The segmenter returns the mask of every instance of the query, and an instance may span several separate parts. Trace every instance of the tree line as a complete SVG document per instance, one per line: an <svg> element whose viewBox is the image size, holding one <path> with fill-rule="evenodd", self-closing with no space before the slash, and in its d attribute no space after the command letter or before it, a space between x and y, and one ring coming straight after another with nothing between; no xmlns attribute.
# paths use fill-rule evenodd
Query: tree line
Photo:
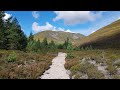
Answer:
<svg viewBox="0 0 120 90"><path fill-rule="evenodd" d="M65 49L70 51L72 48L72 44L69 40L69 38L66 39L68 40L64 40L66 41L62 44L57 44L52 40L49 44L47 38L44 38L42 41L38 40L39 41L34 40L34 36L31 31L29 38L28 39L28 43L26 49L28 52L33 52L44 53L51 52L55 52L59 49Z"/></svg>
<svg viewBox="0 0 120 90"><path fill-rule="evenodd" d="M9 18L5 20L6 19L3 19L5 15L5 12L4 11L0 11L0 49L13 50L21 50L29 52L36 52L43 53L50 52L54 52L58 49L66 49L70 50L71 47L72 49L72 44L69 40L69 38L67 38L67 40L62 44L54 44L56 43L52 40L49 44L47 38L44 38L43 41L37 40L39 41L34 40L34 34L33 36L32 31L30 34L28 38L27 37L24 33L17 19L12 17Z"/></svg>
<svg viewBox="0 0 120 90"><path fill-rule="evenodd" d="M0 49L15 50L25 50L25 49L27 45L27 38L23 31L22 30L20 25L17 19L12 17L11 17L6 20L2 18L6 15L5 14L4 11L0 11Z"/></svg>

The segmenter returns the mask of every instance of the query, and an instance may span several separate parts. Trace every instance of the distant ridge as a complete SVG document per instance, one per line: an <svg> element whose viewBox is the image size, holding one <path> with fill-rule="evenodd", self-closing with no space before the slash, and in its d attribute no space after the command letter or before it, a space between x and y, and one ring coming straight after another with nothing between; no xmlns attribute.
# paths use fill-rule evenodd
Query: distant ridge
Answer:
<svg viewBox="0 0 120 90"><path fill-rule="evenodd" d="M44 31L38 33L34 35L34 39L37 40L39 39L41 41L46 37L50 43L51 39L52 40L56 43L63 43L67 38L68 37L73 44L77 42L83 38L84 36L85 38L85 36L79 33L74 33L61 31L57 31L48 30Z"/></svg>

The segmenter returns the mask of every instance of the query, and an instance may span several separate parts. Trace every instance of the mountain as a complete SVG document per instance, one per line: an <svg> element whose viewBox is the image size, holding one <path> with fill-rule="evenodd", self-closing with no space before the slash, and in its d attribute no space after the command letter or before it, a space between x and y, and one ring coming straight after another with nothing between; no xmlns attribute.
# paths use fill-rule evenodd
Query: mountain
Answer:
<svg viewBox="0 0 120 90"><path fill-rule="evenodd" d="M38 33L34 35L34 39L37 40L39 39L41 42L45 37L49 40L47 41L50 42L52 40L57 43L64 43L64 42L67 38L68 37L73 44L76 42L77 42L84 37L85 37L85 36L79 33L73 33L61 31L56 31L46 30L48 31L43 31Z"/></svg>
<svg viewBox="0 0 120 90"><path fill-rule="evenodd" d="M79 43L80 47L83 47L90 46L90 45L94 48L104 49L107 48L120 48L120 20L118 20L114 22L98 30L90 35L85 37L86 38L81 39Z"/></svg>

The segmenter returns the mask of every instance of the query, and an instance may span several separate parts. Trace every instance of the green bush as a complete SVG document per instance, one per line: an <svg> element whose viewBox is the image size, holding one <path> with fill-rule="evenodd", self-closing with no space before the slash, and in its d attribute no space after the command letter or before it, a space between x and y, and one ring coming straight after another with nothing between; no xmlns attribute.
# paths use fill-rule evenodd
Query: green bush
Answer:
<svg viewBox="0 0 120 90"><path fill-rule="evenodd" d="M70 53L67 54L67 59L71 59L75 57Z"/></svg>
<svg viewBox="0 0 120 90"><path fill-rule="evenodd" d="M79 49L82 51L86 50L82 47Z"/></svg>
<svg viewBox="0 0 120 90"><path fill-rule="evenodd" d="M104 79L104 77L105 79L104 74L97 70L98 69L94 66L92 66L92 67L87 69L87 74L89 79Z"/></svg>
<svg viewBox="0 0 120 90"><path fill-rule="evenodd" d="M17 56L15 52L13 52L10 54L9 55L6 60L8 61L6 62L15 62L17 58Z"/></svg>
<svg viewBox="0 0 120 90"><path fill-rule="evenodd" d="M90 79L104 79L105 78L103 73L102 73L99 71L98 71L97 67L92 64L90 64L87 62L83 63L81 63L71 67L71 69L70 69L72 73L73 76L74 74L76 79L82 78L80 74L78 73L80 73L84 74L82 75L87 74L89 80Z"/></svg>
<svg viewBox="0 0 120 90"><path fill-rule="evenodd" d="M120 67L120 62L116 63L115 62L115 67L116 65L119 69Z"/></svg>
<svg viewBox="0 0 120 90"><path fill-rule="evenodd" d="M76 65L71 67L70 70L72 72L72 76L73 75L79 71L79 69L80 65L78 64Z"/></svg>
<svg viewBox="0 0 120 90"><path fill-rule="evenodd" d="M116 68L112 65L108 65L106 69L107 70L109 71L110 75L115 75L117 72L117 68Z"/></svg>

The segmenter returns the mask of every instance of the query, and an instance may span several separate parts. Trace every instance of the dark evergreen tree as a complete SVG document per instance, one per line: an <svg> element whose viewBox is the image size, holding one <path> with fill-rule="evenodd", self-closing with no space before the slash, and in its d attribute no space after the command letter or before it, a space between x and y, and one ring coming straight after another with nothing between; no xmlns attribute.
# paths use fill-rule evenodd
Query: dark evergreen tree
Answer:
<svg viewBox="0 0 120 90"><path fill-rule="evenodd" d="M58 49L63 49L63 44L60 44L58 45L57 46Z"/></svg>
<svg viewBox="0 0 120 90"><path fill-rule="evenodd" d="M7 21L6 26L6 33L7 37L6 35L7 40L5 41L7 41L6 45L6 49L17 50L25 50L25 49L27 45L27 38L23 31L21 30L21 26L20 26L18 21L15 17L10 23L10 20Z"/></svg>
<svg viewBox="0 0 120 90"><path fill-rule="evenodd" d="M10 35L11 34L10 31L12 25L11 20L12 22L12 17L8 18L6 21L5 19L4 25L6 30L5 31L5 37L6 35L5 39L5 43L4 46L5 44L5 49L8 49L9 45Z"/></svg>
<svg viewBox="0 0 120 90"><path fill-rule="evenodd" d="M40 44L40 40L37 41L35 41L34 50L36 52L40 51L38 52L40 52L41 47L40 49L41 45Z"/></svg>
<svg viewBox="0 0 120 90"><path fill-rule="evenodd" d="M5 34L5 30L3 17L5 16L4 11L0 11L0 49L4 49L4 44Z"/></svg>
<svg viewBox="0 0 120 90"><path fill-rule="evenodd" d="M68 39L64 42L63 47L64 49L68 49L67 48L69 42L69 38L66 38Z"/></svg>
<svg viewBox="0 0 120 90"><path fill-rule="evenodd" d="M50 48L51 47L55 47L55 44L53 40L49 43Z"/></svg>
<svg viewBox="0 0 120 90"><path fill-rule="evenodd" d="M69 42L67 46L67 49L68 53L72 52L73 51L73 47L71 42Z"/></svg>
<svg viewBox="0 0 120 90"><path fill-rule="evenodd" d="M40 49L41 45L40 40L38 40L37 43L37 48Z"/></svg>
<svg viewBox="0 0 120 90"><path fill-rule="evenodd" d="M45 47L49 44L48 43L46 36L43 40L43 42L42 42Z"/></svg>
<svg viewBox="0 0 120 90"><path fill-rule="evenodd" d="M12 21L12 17L9 18L5 20L4 17L5 16L4 11L0 11L0 49L10 49L15 50L13 49L18 50L25 50L27 44L27 40L26 36L22 30L21 31L21 26L19 24L18 20L15 18L14 17Z"/></svg>
<svg viewBox="0 0 120 90"><path fill-rule="evenodd" d="M28 42L29 41L33 41L34 39L34 37L31 31L29 38Z"/></svg>

